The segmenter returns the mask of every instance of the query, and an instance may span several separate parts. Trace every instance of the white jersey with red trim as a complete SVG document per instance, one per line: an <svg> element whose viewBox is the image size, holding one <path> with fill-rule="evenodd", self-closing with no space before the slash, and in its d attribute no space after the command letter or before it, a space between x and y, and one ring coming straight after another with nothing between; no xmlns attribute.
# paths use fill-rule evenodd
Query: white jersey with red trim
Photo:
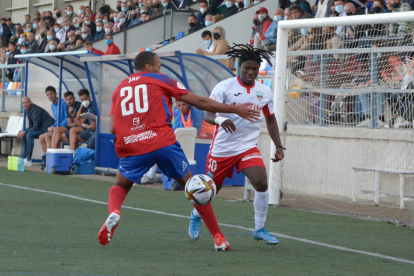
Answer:
<svg viewBox="0 0 414 276"><path fill-rule="evenodd" d="M227 157L237 155L257 146L260 133L262 128L263 116L272 116L274 112L273 95L271 89L267 86L257 81L251 86L246 86L241 82L239 77L234 77L221 82L215 87L210 96L210 98L218 102L230 105L238 105L246 103L253 103L251 108L255 110L261 110L263 114L258 120L251 122L238 116L237 114L215 114L232 120L236 127L236 132L232 134L226 132L221 126L216 126L210 150L213 157Z"/></svg>

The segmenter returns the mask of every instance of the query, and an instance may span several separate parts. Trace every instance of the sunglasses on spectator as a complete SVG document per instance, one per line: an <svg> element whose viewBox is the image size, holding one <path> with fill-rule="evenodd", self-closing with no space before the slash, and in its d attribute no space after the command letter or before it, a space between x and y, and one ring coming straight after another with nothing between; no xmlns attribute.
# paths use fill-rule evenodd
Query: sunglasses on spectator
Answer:
<svg viewBox="0 0 414 276"><path fill-rule="evenodd" d="M82 32L82 34L87 34L87 32Z"/></svg>

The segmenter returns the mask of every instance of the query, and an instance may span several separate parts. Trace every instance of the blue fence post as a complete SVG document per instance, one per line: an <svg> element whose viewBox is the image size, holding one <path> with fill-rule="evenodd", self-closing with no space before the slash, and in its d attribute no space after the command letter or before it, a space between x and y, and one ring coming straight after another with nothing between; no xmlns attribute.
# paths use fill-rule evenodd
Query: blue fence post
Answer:
<svg viewBox="0 0 414 276"><path fill-rule="evenodd" d="M23 72L22 70L21 86L20 97L21 95L20 108L20 112L23 112L22 100L25 95L26 88L27 84L28 74L28 62L26 62L25 65Z"/></svg>
<svg viewBox="0 0 414 276"><path fill-rule="evenodd" d="M60 104L62 88L63 76L62 78L63 69L63 65L64 61L63 58L61 58L59 64L59 77L58 100L58 106L57 121L57 127L61 126L60 125L60 114L61 104Z"/></svg>
<svg viewBox="0 0 414 276"><path fill-rule="evenodd" d="M2 112L3 112L7 111L5 109L5 96L6 98L5 91L5 71L4 69L6 68L1 68L2 72L2 90L1 88L2 96Z"/></svg>

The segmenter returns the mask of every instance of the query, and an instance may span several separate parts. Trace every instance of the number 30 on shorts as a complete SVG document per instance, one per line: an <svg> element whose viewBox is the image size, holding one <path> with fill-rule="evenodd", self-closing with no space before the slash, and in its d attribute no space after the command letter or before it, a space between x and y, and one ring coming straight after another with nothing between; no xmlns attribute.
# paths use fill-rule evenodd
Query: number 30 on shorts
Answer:
<svg viewBox="0 0 414 276"><path fill-rule="evenodd" d="M217 162L215 160L211 159L209 159L209 164L208 169L212 171L213 172L215 172L217 168Z"/></svg>

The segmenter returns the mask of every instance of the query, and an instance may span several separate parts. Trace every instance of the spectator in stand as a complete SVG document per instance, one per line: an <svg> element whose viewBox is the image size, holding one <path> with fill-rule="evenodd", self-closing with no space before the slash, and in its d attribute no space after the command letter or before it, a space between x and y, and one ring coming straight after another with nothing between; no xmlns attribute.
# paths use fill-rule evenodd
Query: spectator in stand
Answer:
<svg viewBox="0 0 414 276"><path fill-rule="evenodd" d="M365 35L365 31L367 30L368 26L366 25L359 25L355 24L354 26L346 26L345 29L346 34L348 39L358 39ZM344 10L347 16L359 15L363 15L365 14L361 9L357 9L353 3L349 3L345 4ZM355 44L352 48L356 46L358 44Z"/></svg>
<svg viewBox="0 0 414 276"><path fill-rule="evenodd" d="M24 28L24 33L27 35L34 30L33 29L33 28L31 23L27 23Z"/></svg>
<svg viewBox="0 0 414 276"><path fill-rule="evenodd" d="M55 21L53 17L53 15L51 11L47 11L46 13L46 17L42 20L45 21L46 25L49 29L53 29L53 28Z"/></svg>
<svg viewBox="0 0 414 276"><path fill-rule="evenodd" d="M162 0L162 4L164 9L163 10L163 14L168 10L175 9L175 8L172 1L166 0Z"/></svg>
<svg viewBox="0 0 414 276"><path fill-rule="evenodd" d="M65 42L66 34L64 29L63 28L62 29L60 25L61 24L55 23L54 27L55 37L60 42Z"/></svg>
<svg viewBox="0 0 414 276"><path fill-rule="evenodd" d="M24 17L25 21L23 24L23 27L25 27L27 23L31 23L31 16L28 14L27 13Z"/></svg>
<svg viewBox="0 0 414 276"><path fill-rule="evenodd" d="M210 53L210 51L203 51L201 48L197 49L196 53L200 55L206 55L204 56L213 55L222 55L228 50L229 44L226 39L225 36L225 31L223 27L220 26L213 29L213 49ZM222 60L217 60L222 64L230 69L233 69L234 61L229 59L224 59Z"/></svg>
<svg viewBox="0 0 414 276"><path fill-rule="evenodd" d="M122 12L119 13L115 15L117 16L113 17L114 24L113 27L113 31L115 32L119 31L120 27L119 29L118 25L122 24L118 21L120 21L119 18L120 16L124 16L126 15Z"/></svg>
<svg viewBox="0 0 414 276"><path fill-rule="evenodd" d="M46 48L47 49L46 53L49 53L58 52L57 47L58 43L54 40L53 40L49 41L49 42Z"/></svg>
<svg viewBox="0 0 414 276"><path fill-rule="evenodd" d="M107 24L106 23L110 22L110 18L109 14L104 14L102 18L102 19L103 24Z"/></svg>
<svg viewBox="0 0 414 276"><path fill-rule="evenodd" d="M119 21L117 25L116 26L116 31L119 31L127 28L130 22L126 20L125 13L122 12L118 14L118 17ZM115 27L114 30L115 32Z"/></svg>
<svg viewBox="0 0 414 276"><path fill-rule="evenodd" d="M39 29L39 21L36 19L35 18L32 24L32 30L35 34L36 35Z"/></svg>
<svg viewBox="0 0 414 276"><path fill-rule="evenodd" d="M65 43L59 43L57 46L57 52L64 52L66 51L66 47Z"/></svg>
<svg viewBox="0 0 414 276"><path fill-rule="evenodd" d="M164 8L163 7L160 2L160 0L153 0L153 2L154 8L152 9L151 18L155 18L160 16L163 15Z"/></svg>
<svg viewBox="0 0 414 276"><path fill-rule="evenodd" d="M106 22L104 26L105 36L109 34L112 34L113 32L113 28L112 30L113 24L110 22Z"/></svg>
<svg viewBox="0 0 414 276"><path fill-rule="evenodd" d="M102 37L103 39L105 35L105 31L103 27L103 23L99 21L97 22L96 23L96 31L94 39L95 41L101 39Z"/></svg>
<svg viewBox="0 0 414 276"><path fill-rule="evenodd" d="M68 34L68 39L66 43L65 44L67 50L72 50L75 48L77 48L83 45L83 41L80 35L76 35L74 31L70 31Z"/></svg>
<svg viewBox="0 0 414 276"><path fill-rule="evenodd" d="M340 37L335 33L335 27L323 27L322 30L323 35L324 39L324 49L333 50L342 49L344 46L344 44ZM342 61L344 57L344 55L337 54L333 54L330 58L331 58L335 61Z"/></svg>
<svg viewBox="0 0 414 276"><path fill-rule="evenodd" d="M17 49L16 44L15 42L11 41L10 41L8 45L8 50L6 53L8 58L7 59L7 63L8 65L17 64L18 59L16 58L15 57L15 56L20 54L20 51ZM10 68L8 69L7 70L7 76L9 80L9 81L13 81L13 76L15 69L16 68Z"/></svg>
<svg viewBox="0 0 414 276"><path fill-rule="evenodd" d="M92 11L90 6L86 6L84 10L85 12L85 17L89 17L92 23L93 21L94 23L96 16L93 12L92 14Z"/></svg>
<svg viewBox="0 0 414 276"><path fill-rule="evenodd" d="M310 4L305 0L291 0L292 3L291 6L293 5L297 5L301 7L302 11L305 13L311 14L312 12L312 10Z"/></svg>
<svg viewBox="0 0 414 276"><path fill-rule="evenodd" d="M12 37L12 34L10 29L7 24L2 22L3 34L1 37L2 41L2 45L8 45L9 42L11 37Z"/></svg>
<svg viewBox="0 0 414 276"><path fill-rule="evenodd" d="M78 16L79 18L83 19L85 15L85 6L81 5L80 7L79 5Z"/></svg>
<svg viewBox="0 0 414 276"><path fill-rule="evenodd" d="M138 12L135 10L134 9L131 13L131 20L128 26L129 27L131 27L140 23L141 21L138 15Z"/></svg>
<svg viewBox="0 0 414 276"><path fill-rule="evenodd" d="M117 1L115 5L116 10L119 12L121 12L121 9L122 1Z"/></svg>
<svg viewBox="0 0 414 276"><path fill-rule="evenodd" d="M119 12L124 12L126 14L128 10L127 3L126 1L125 1L121 3L121 11Z"/></svg>
<svg viewBox="0 0 414 276"><path fill-rule="evenodd" d="M132 11L136 10L135 9L135 6L134 1L131 0L127 2L127 9L128 9L126 13L126 17L128 21L131 21L131 15Z"/></svg>
<svg viewBox="0 0 414 276"><path fill-rule="evenodd" d="M150 17L148 12L145 8L145 10L141 9L141 22L144 22L150 20Z"/></svg>
<svg viewBox="0 0 414 276"><path fill-rule="evenodd" d="M73 8L73 6L72 5L68 5L66 9L66 16L71 18L72 19L76 18L77 16L78 18L78 15L74 13Z"/></svg>
<svg viewBox="0 0 414 276"><path fill-rule="evenodd" d="M47 37L48 45L46 45L45 51L46 53L49 49L49 45L50 41L55 41L56 43L55 45L59 44L60 42L61 41L55 38L55 34L53 30L49 30L48 32L47 30Z"/></svg>
<svg viewBox="0 0 414 276"><path fill-rule="evenodd" d="M104 55L104 52L101 51L93 47L93 46L92 42L88 41L86 42L85 42L83 46L84 46L86 50L94 53L100 55Z"/></svg>
<svg viewBox="0 0 414 276"><path fill-rule="evenodd" d="M91 32L89 28L85 26L86 27L82 27L82 39L84 42L87 41L92 41L90 42L94 41L94 37L91 34Z"/></svg>
<svg viewBox="0 0 414 276"><path fill-rule="evenodd" d="M33 32L29 32L28 37L27 45L28 49L27 48L27 53L36 53L39 46L38 42L35 38L35 36Z"/></svg>
<svg viewBox="0 0 414 276"><path fill-rule="evenodd" d="M255 36L259 35L261 44L262 44L262 40L263 41L266 39L265 34L268 29L273 21L268 15L268 11L266 8L262 7L256 12L256 13L258 17L258 24L256 28L256 32L254 37L253 35L253 38L250 43L252 45L254 45L254 42Z"/></svg>
<svg viewBox="0 0 414 276"><path fill-rule="evenodd" d="M270 25L265 34L265 40L263 40L263 45L267 46L274 45L276 44L277 36L277 26L279 21L283 20L283 10L279 8L274 11L273 21L274 20ZM272 49L269 49L268 47L269 52L273 50L273 46Z"/></svg>
<svg viewBox="0 0 414 276"><path fill-rule="evenodd" d="M66 113L67 106L64 99L59 99L55 87L51 86L47 86L45 90L45 94L48 99L51 103L51 108L55 121L47 130L47 131L39 136L39 140L42 148L43 153L41 157L45 165L46 153L47 149L52 147L52 138L54 129L58 127L58 122L59 122L59 126L66 127L68 126L67 114ZM60 109L58 108L60 103ZM59 117L59 121L58 120Z"/></svg>
<svg viewBox="0 0 414 276"><path fill-rule="evenodd" d="M96 14L95 19L95 24L98 22L102 22L103 15L101 14Z"/></svg>
<svg viewBox="0 0 414 276"><path fill-rule="evenodd" d="M318 4L317 5L317 11L315 15L315 18L319 18L330 17L331 13L330 5L334 2L330 0L319 0Z"/></svg>
<svg viewBox="0 0 414 276"><path fill-rule="evenodd" d="M90 30L91 36L94 37L96 32L96 25L95 23L91 21L91 19L90 15L85 15L84 20L83 27L88 27Z"/></svg>
<svg viewBox="0 0 414 276"><path fill-rule="evenodd" d="M40 33L39 34L39 38L37 39L38 43L38 47L36 52L38 53L42 53L46 52L45 50L48 43L47 37L47 33L46 29L41 29Z"/></svg>
<svg viewBox="0 0 414 276"><path fill-rule="evenodd" d="M21 33L16 44L18 47L23 43L25 43L27 41L27 37L25 33Z"/></svg>
<svg viewBox="0 0 414 276"><path fill-rule="evenodd" d="M80 30L82 24L82 20L78 17L74 18L72 21L73 25L75 28L75 30L73 31L77 32L75 31Z"/></svg>
<svg viewBox="0 0 414 276"><path fill-rule="evenodd" d="M214 15L214 13L213 12L209 10L208 4L206 0L202 0L199 4L199 9L200 11L197 15L197 21L198 23L201 27L202 28L206 27L205 23L205 19L207 15ZM209 21L212 22L212 20Z"/></svg>
<svg viewBox="0 0 414 276"><path fill-rule="evenodd" d="M284 8L284 18L282 19L287 20L291 20L292 18L290 14L290 8L286 8L285 10Z"/></svg>
<svg viewBox="0 0 414 276"><path fill-rule="evenodd" d="M345 0L334 0L335 8L335 13L331 14L334 16L347 16L347 15L344 8L345 6ZM338 26L336 30L336 33L342 40L345 36L346 38L345 31L345 26Z"/></svg>
<svg viewBox="0 0 414 276"><path fill-rule="evenodd" d="M21 54L25 54L28 53L28 45L26 43L22 43L20 46L20 52Z"/></svg>
<svg viewBox="0 0 414 276"><path fill-rule="evenodd" d="M65 17L64 24L63 22L64 38L65 43L68 38L68 33L71 31L75 31L76 29L71 23L71 19L69 17Z"/></svg>
<svg viewBox="0 0 414 276"><path fill-rule="evenodd" d="M296 5L292 5L290 8L290 10L291 16L293 20L302 19L309 19L314 17L311 14L303 12L303 11L300 6ZM300 29L289 30L289 41L291 41L293 45L294 44L300 39L302 35Z"/></svg>
<svg viewBox="0 0 414 276"><path fill-rule="evenodd" d="M11 32L12 36L15 36L16 34L16 25L13 23L12 22L11 18L7 18L6 21L6 23Z"/></svg>
<svg viewBox="0 0 414 276"><path fill-rule="evenodd" d="M112 34L108 34L107 36L106 34L106 40L105 42L108 47L105 53L105 55L120 55L121 53L118 47L118 46L115 45L113 41L113 36Z"/></svg>
<svg viewBox="0 0 414 276"><path fill-rule="evenodd" d="M215 18L211 15L207 15L205 18L205 27L207 27L213 24L213 18Z"/></svg>
<svg viewBox="0 0 414 276"><path fill-rule="evenodd" d="M75 100L74 93L70 91L68 91L64 93L64 97L66 105L67 105L66 109L67 125L66 127L58 127L54 129L52 139L52 148L60 148L59 146L61 142L69 142L69 132L72 127L76 127L77 125L74 118L75 118L81 106L81 102Z"/></svg>
<svg viewBox="0 0 414 276"><path fill-rule="evenodd" d="M78 146L78 142L85 142L94 134L96 127L96 121L92 121L81 117L80 114L90 113L94 115L96 114L94 105L91 98L88 89L82 89L78 91L78 95L82 103L82 105L79 110L75 118L76 126L72 127L69 132L70 149L75 151Z"/></svg>
<svg viewBox="0 0 414 276"><path fill-rule="evenodd" d="M201 27L198 23L197 21L197 17L193 14L191 14L188 18L188 24L189 22L190 29L187 30L187 34L190 34L195 32L201 29Z"/></svg>
<svg viewBox="0 0 414 276"><path fill-rule="evenodd" d="M37 11L34 12L33 22L35 20L39 22L41 21L41 17L39 12Z"/></svg>
<svg viewBox="0 0 414 276"><path fill-rule="evenodd" d="M22 105L26 112L26 117L29 123L29 127L26 128L26 131L20 131L17 136L18 138L22 139L21 155L20 156L21 158L25 158L24 165L27 166L32 166L31 160L33 151L34 143L34 139L39 138L40 135L46 132L49 127L55 123L55 120L51 117L47 111L40 107L32 103L31 99L28 97L24 97L22 100Z"/></svg>
<svg viewBox="0 0 414 276"><path fill-rule="evenodd" d="M413 23L409 22L401 22L397 23L390 23L388 29L388 33L390 36L395 35L403 36L407 35L411 35L413 28ZM386 3L388 9L393 13L409 11L413 11L410 5L406 3L402 3L401 0L387 0Z"/></svg>
<svg viewBox="0 0 414 276"><path fill-rule="evenodd" d="M55 23L58 23L60 25L63 23L64 19L62 15L62 13L60 9L55 9L53 13L53 18L55 19Z"/></svg>
<svg viewBox="0 0 414 276"><path fill-rule="evenodd" d="M208 30L205 31L204 30L201 36L203 40L206 45L207 48L205 52L209 52L210 53L212 52L214 47L212 39L212 33Z"/></svg>
<svg viewBox="0 0 414 276"><path fill-rule="evenodd" d="M35 38L38 40L40 38L41 30L43 30L47 31L46 24L44 21L40 21L38 25L38 27L35 34Z"/></svg>
<svg viewBox="0 0 414 276"><path fill-rule="evenodd" d="M226 0L226 5L227 9L224 14L224 18L226 18L237 13L238 11L238 7L239 6L235 5L235 0Z"/></svg>

